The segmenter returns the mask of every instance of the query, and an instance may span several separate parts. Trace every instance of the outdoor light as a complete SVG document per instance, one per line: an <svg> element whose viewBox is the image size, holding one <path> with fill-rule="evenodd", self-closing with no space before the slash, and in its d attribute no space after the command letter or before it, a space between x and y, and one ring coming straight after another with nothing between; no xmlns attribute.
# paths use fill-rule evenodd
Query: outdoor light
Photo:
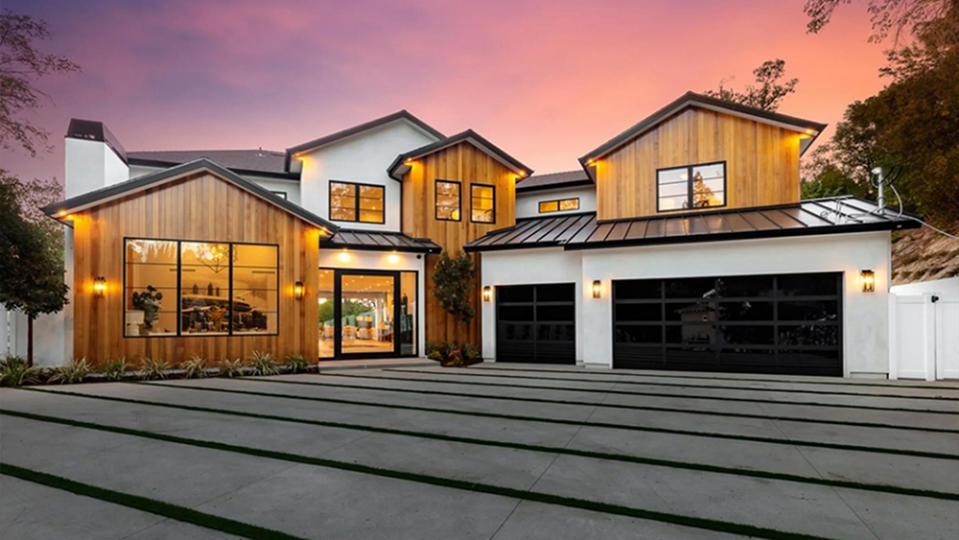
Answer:
<svg viewBox="0 0 959 540"><path fill-rule="evenodd" d="M106 290L106 279L102 276L97 276L94 280L93 289L95 297L102 297Z"/></svg>
<svg viewBox="0 0 959 540"><path fill-rule="evenodd" d="M863 292L870 293L875 291L875 278L873 270L865 269L867 270L861 270L860 275L861 280L862 284L862 288Z"/></svg>
<svg viewBox="0 0 959 540"><path fill-rule="evenodd" d="M482 292L482 297L484 302L490 302L492 299L492 288L489 286L484 286Z"/></svg>
<svg viewBox="0 0 959 540"><path fill-rule="evenodd" d="M304 286L302 281L296 281L293 288L294 297L298 300L301 300L304 296Z"/></svg>
<svg viewBox="0 0 959 540"><path fill-rule="evenodd" d="M337 256L339 260L340 261L345 263L350 261L350 255L346 248L344 248Z"/></svg>
<svg viewBox="0 0 959 540"><path fill-rule="evenodd" d="M387 257L388 262L395 264L399 262L399 255L395 252L397 251L392 251Z"/></svg>
<svg viewBox="0 0 959 540"><path fill-rule="evenodd" d="M600 280L594 280L592 284L592 294L593 298L601 298L602 292L602 284Z"/></svg>

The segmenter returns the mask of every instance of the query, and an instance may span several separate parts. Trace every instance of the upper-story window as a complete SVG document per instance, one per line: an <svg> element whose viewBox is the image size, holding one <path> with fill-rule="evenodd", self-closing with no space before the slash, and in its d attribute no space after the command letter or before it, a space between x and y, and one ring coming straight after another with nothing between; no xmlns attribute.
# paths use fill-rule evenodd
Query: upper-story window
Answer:
<svg viewBox="0 0 959 540"><path fill-rule="evenodd" d="M435 180L435 219L449 221L460 221L461 217L461 183L457 181L445 180Z"/></svg>
<svg viewBox="0 0 959 540"><path fill-rule="evenodd" d="M483 184L471 184L470 188L471 192L471 221L478 223L495 223L495 186Z"/></svg>
<svg viewBox="0 0 959 540"><path fill-rule="evenodd" d="M578 210L580 206L580 201L578 197L573 198L544 201L540 201L538 205L539 213L548 213L562 211Z"/></svg>
<svg viewBox="0 0 959 540"><path fill-rule="evenodd" d="M711 163L663 169L657 170L657 210L661 212L686 209L717 207L725 206L726 169L725 162Z"/></svg>
<svg viewBox="0 0 959 540"><path fill-rule="evenodd" d="M337 181L330 181L329 188L330 220L381 224L385 222L384 211L385 206L384 202L385 186Z"/></svg>

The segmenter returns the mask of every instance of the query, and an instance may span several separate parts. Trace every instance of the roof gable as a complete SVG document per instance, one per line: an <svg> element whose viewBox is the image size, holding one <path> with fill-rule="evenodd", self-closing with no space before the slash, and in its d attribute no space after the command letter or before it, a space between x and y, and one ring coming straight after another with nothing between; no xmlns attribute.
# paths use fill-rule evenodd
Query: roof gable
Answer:
<svg viewBox="0 0 959 540"><path fill-rule="evenodd" d="M410 167L406 162L410 160L414 160L443 150L464 142L469 144L493 158L522 177L530 176L533 171L485 138L470 129L460 133L399 155L394 160L387 169L387 174L396 180L400 180L409 171Z"/></svg>
<svg viewBox="0 0 959 540"><path fill-rule="evenodd" d="M287 170L291 157L313 150L378 127L397 121L406 121L436 139L442 139L446 136L404 109L392 114L339 131L326 136L291 147L286 150Z"/></svg>

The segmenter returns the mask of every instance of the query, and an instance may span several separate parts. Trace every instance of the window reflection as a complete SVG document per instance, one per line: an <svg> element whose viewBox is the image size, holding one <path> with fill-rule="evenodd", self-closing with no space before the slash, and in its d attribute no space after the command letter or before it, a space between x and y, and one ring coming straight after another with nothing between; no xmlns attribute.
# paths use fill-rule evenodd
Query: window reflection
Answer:
<svg viewBox="0 0 959 540"><path fill-rule="evenodd" d="M277 301L278 289L277 246L235 244L233 248L233 287L232 306L233 312L233 333L275 333L277 329Z"/></svg>
<svg viewBox="0 0 959 540"><path fill-rule="evenodd" d="M176 335L177 331L177 312L176 308L177 288L177 243L173 241L145 240L127 240L125 248L125 299L124 336Z"/></svg>
<svg viewBox="0 0 959 540"><path fill-rule="evenodd" d="M461 203L460 182L452 181L437 180L435 183L435 198L436 202L435 217L437 220L460 221L460 207Z"/></svg>

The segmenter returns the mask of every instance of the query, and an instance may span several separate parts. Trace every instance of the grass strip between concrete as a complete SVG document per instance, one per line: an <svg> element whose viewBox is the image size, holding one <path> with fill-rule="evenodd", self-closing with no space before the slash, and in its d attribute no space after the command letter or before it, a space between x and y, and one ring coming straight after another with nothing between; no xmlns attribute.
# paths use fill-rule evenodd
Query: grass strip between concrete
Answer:
<svg viewBox="0 0 959 540"><path fill-rule="evenodd" d="M705 380L712 381L721 380L755 382L769 382L791 384L812 384L846 386L934 389L959 390L959 386L910 384L906 383L899 384L875 382L876 383L857 382L853 379L842 379L835 377L822 377L822 380L811 380L807 379L795 380L768 378L757 378L725 376L729 374L708 375L645 373L616 370L605 371L586 368L573 370L569 369L530 368L516 367L495 367L491 364L466 368L443 368L461 370L517 372L582 374L612 377L646 377Z"/></svg>
<svg viewBox="0 0 959 540"><path fill-rule="evenodd" d="M568 392L577 392L643 396L648 397L661 397L687 400L692 399L699 399L717 401L795 405L889 411L913 412L918 413L959 415L959 411L945 411L930 409L924 409L847 404L838 404L811 402L799 402L754 398L742 398L726 396L703 396L649 392L597 389L584 389L554 386L538 386L506 383L455 381L439 379L411 378L387 376L344 374L340 373L328 373L317 375L324 377L337 377L361 379L374 379L445 384L456 384L474 386L516 388L530 390L548 390Z"/></svg>
<svg viewBox="0 0 959 540"><path fill-rule="evenodd" d="M868 397L903 399L959 401L959 397L933 396L926 397L897 394L871 394L860 392L853 392L822 390L765 388L708 384L701 385L666 382L624 380L616 381L580 380L558 377L546 377L526 375L484 374L476 370L470 370L458 368L449 368L442 371L415 369L401 369L383 368L382 372L423 374L449 376L482 377L533 380L544 380L606 384L610 383L624 385L655 386L700 389L710 390L714 389L751 391L758 392L770 392Z"/></svg>
<svg viewBox="0 0 959 540"><path fill-rule="evenodd" d="M215 450L237 453L257 457L330 468L383 477L543 503L663 522L678 525L761 538L778 539L810 539L822 537L739 523L611 504L535 491L512 488L477 482L471 482L420 473L415 473L284 452L249 447L211 441L59 418L45 417L42 421L52 422L79 428L96 430ZM63 488L89 489L91 493L99 493L103 498L112 494L122 500L129 496L131 504L156 505L159 511L161 505L167 505L166 511L180 510L195 512L185 508L145 498L104 489L3 463L2 474L32 473L40 478L62 482ZM197 517L183 513L184 521L215 515L197 513ZM17 413L24 416L28 413Z"/></svg>
<svg viewBox="0 0 959 540"><path fill-rule="evenodd" d="M330 421L302 419L281 416L175 404L126 398L117 398L78 393L68 393L72 397L81 397L134 404L160 407L281 422L403 436L468 444L564 455L655 466L802 483L881 492L903 495L959 501L959 493L953 493L888 485L821 478L735 467L730 467L596 451L571 449L567 447L541 445L449 435L411 430L406 430ZM37 414L0 408L0 414L42 421L58 421L62 419ZM54 394L63 392L48 392Z"/></svg>
<svg viewBox="0 0 959 540"><path fill-rule="evenodd" d="M131 508L183 522L226 533L253 539L268 539L273 540L300 539L300 537L188 508L154 499L108 489L72 480L62 477L17 466L6 462L0 462L0 474L43 485L72 493Z"/></svg>

